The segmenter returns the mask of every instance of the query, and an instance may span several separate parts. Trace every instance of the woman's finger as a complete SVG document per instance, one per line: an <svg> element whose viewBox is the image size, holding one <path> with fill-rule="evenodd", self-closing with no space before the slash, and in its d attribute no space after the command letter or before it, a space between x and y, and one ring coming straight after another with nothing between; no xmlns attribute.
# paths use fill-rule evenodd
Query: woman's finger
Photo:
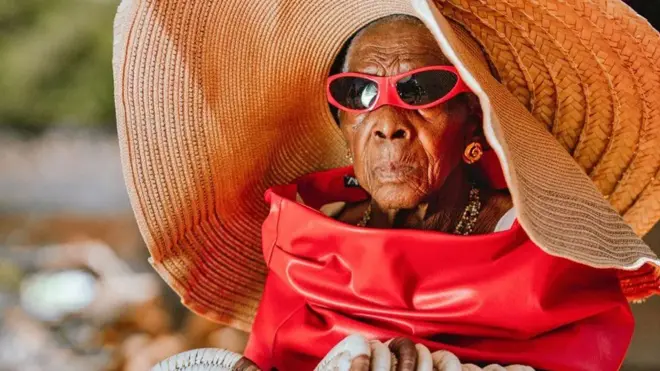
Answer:
<svg viewBox="0 0 660 371"><path fill-rule="evenodd" d="M461 370L464 371L481 371L483 370L479 367L473 364L466 364L461 366Z"/></svg>
<svg viewBox="0 0 660 371"><path fill-rule="evenodd" d="M414 343L409 339L400 337L392 340L388 344L390 349L397 359L397 364L396 371L416 371L417 361L417 350Z"/></svg>
<svg viewBox="0 0 660 371"><path fill-rule="evenodd" d="M257 366L257 365L247 358L246 357L242 357L236 364L233 369L235 371L260 371L260 370Z"/></svg>
<svg viewBox="0 0 660 371"><path fill-rule="evenodd" d="M361 367L363 361L366 357L367 365L371 355L371 352L369 342L359 334L355 334L347 337L330 350L330 351L314 370L317 371L325 371L336 370L345 371L352 370L353 365L353 361L355 361L355 367Z"/></svg>
<svg viewBox="0 0 660 371"><path fill-rule="evenodd" d="M446 351L437 351L432 354L433 366L436 371L462 371L461 363L457 357L453 353Z"/></svg>
<svg viewBox="0 0 660 371"><path fill-rule="evenodd" d="M433 371L433 363L431 353L427 347L421 344L417 344L415 345L417 352L418 357L417 360L417 366L416 371Z"/></svg>
<svg viewBox="0 0 660 371"><path fill-rule="evenodd" d="M535 371L534 368L530 367L531 366L517 365L511 365L506 367L505 366L505 370L510 371Z"/></svg>
<svg viewBox="0 0 660 371"><path fill-rule="evenodd" d="M350 371L370 371L370 359L368 355L363 354L353 358L350 363Z"/></svg>
<svg viewBox="0 0 660 371"><path fill-rule="evenodd" d="M389 349L386 345L381 342L377 340L370 341L371 351L371 371L391 371L392 361L391 353Z"/></svg>
<svg viewBox="0 0 660 371"><path fill-rule="evenodd" d="M506 369L504 367L497 364L492 364L487 366L482 370L487 371L506 371Z"/></svg>

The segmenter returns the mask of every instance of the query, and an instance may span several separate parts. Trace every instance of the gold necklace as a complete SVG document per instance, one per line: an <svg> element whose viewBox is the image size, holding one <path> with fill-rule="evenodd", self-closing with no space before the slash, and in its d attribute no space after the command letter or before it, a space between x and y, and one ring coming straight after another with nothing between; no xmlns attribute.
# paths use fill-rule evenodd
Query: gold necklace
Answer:
<svg viewBox="0 0 660 371"><path fill-rule="evenodd" d="M366 226L370 219L371 218L372 208L371 201L363 214L362 218L357 224L358 227L366 227Z"/></svg>
<svg viewBox="0 0 660 371"><path fill-rule="evenodd" d="M454 230L454 234L461 235L468 235L472 233L476 222L478 218L481 208L481 204L479 196L479 189L473 186L469 194L469 201Z"/></svg>
<svg viewBox="0 0 660 371"><path fill-rule="evenodd" d="M456 226L453 233L459 235L468 235L472 233L481 208L481 202L479 196L479 189L473 186L469 194L469 201ZM368 206L363 214L362 218L357 224L358 227L366 227L371 218L372 210L372 206L370 202Z"/></svg>

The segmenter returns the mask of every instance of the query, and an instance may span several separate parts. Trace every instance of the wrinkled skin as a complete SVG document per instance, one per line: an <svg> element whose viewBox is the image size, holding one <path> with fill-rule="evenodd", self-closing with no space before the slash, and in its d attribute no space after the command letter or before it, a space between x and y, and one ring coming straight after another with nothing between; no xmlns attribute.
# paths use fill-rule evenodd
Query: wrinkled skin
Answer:
<svg viewBox="0 0 660 371"><path fill-rule="evenodd" d="M340 112L341 128L353 156L356 176L362 185L383 209L396 209L413 208L427 199L430 194L441 188L450 174L460 163L463 148L472 138L477 128L476 123L465 125L469 112L464 100L453 100L429 109L414 111L386 105L374 111L359 114ZM348 52L345 66L348 71L383 76L395 75L425 66L450 64L427 29L422 25L398 22L377 24L360 33L354 40Z"/></svg>
<svg viewBox="0 0 660 371"><path fill-rule="evenodd" d="M395 371L415 371L417 368L417 362L418 354L414 344L410 339L400 337L402 338L396 338L391 341L388 346L391 353L395 355L397 362ZM369 358L363 355L355 358L351 363L350 371L371 371L371 363Z"/></svg>
<svg viewBox="0 0 660 371"><path fill-rule="evenodd" d="M339 112L340 126L354 161L354 170L359 183L372 197L372 215L369 227L429 229L439 231L451 231L458 221L466 205L470 188L468 167L462 162L462 154L467 144L474 141L487 145L479 134L481 130L480 109L477 98L472 94L466 94L429 109L411 110L390 106L384 106L366 113ZM346 71L383 76L400 74L417 68L434 65L450 65L429 30L418 20L392 19L374 23L356 35L348 50L344 67ZM508 195L481 189L482 211L475 233L492 232L499 217L512 206ZM338 219L353 225L360 220L367 205L357 204L348 206Z"/></svg>

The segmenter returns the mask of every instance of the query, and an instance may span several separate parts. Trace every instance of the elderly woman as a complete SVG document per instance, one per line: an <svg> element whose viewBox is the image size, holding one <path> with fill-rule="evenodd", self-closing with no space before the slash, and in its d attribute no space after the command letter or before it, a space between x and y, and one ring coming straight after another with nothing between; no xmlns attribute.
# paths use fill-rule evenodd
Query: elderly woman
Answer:
<svg viewBox="0 0 660 371"><path fill-rule="evenodd" d="M622 3L608 3L619 19L605 20L605 5L539 7L487 2L466 6L458 2L394 1L390 2L282 1L267 5L225 1L223 7L184 6L174 0L156 3L125 2L117 21L116 68L120 129L129 190L156 268L193 311L226 324L252 331L244 358L230 357L234 369L312 370L321 361L320 368L424 370L460 368L459 360L480 366L521 364L548 370L616 370L622 363L632 334L633 320L626 299L642 299L659 291L658 259L617 214L618 209L641 235L649 226L634 218L654 197L636 183L651 184L638 169L658 169L658 159L639 158L656 140L639 134L637 149L625 149L621 125L635 125L660 132L660 123L653 114L656 101L628 89L631 84L654 80L655 62L637 39L656 34ZM579 26L593 33L607 21L611 30L634 24L638 34L622 33L637 49L636 76L618 53L616 40L589 34L591 45L556 18L575 19L588 9L595 19ZM581 53L597 47L615 68L593 70L593 56L567 54L562 41L569 40ZM261 250L268 272L263 285L263 261L252 253L258 237L254 222L261 223ZM264 187L271 212L265 217L255 199ZM591 133L598 128L611 133L612 142L603 147ZM598 90L602 81L617 81L622 92ZM622 152L631 158L622 169L611 164ZM609 205L582 170L586 169L616 209ZM593 107L609 99L620 104L595 112ZM352 166L337 166L339 151L344 151ZM660 45L656 36L646 49ZM336 122L344 141L336 138ZM584 154L598 152L603 160Z"/></svg>
<svg viewBox="0 0 660 371"><path fill-rule="evenodd" d="M501 217L513 206L509 195L482 184L470 166L479 161L485 144L481 124L482 113L476 97L467 88L426 27L417 18L393 16L372 23L357 34L350 44L343 68L347 73L335 75L329 80L329 100L339 111L339 122L349 150L357 180L370 197L350 204L336 216L339 220L356 225L386 228L410 228L468 235L494 232ZM397 91L388 94L390 86Z"/></svg>

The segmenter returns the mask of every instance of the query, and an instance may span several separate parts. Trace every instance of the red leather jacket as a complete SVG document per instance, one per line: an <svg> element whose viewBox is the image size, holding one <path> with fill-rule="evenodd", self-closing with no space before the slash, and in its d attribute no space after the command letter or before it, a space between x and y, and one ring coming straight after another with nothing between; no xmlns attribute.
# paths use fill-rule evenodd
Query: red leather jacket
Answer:
<svg viewBox="0 0 660 371"><path fill-rule="evenodd" d="M466 237L430 231L360 228L334 220L316 211L321 205L336 201L357 201L368 196L359 188L345 188L343 177L351 171L345 168L305 176L295 184L271 188L265 195L272 208L263 226L263 253L270 270L263 298L245 354L264 370L312 370L331 348L349 334L358 333L383 340L403 335L434 350L445 349L453 352L464 362L480 363L523 364L545 370L615 370L620 367L630 342L634 323L628 304L620 289L615 271L596 269L546 254L533 243L517 223L507 231ZM301 195L305 205L296 202L296 194Z"/></svg>

